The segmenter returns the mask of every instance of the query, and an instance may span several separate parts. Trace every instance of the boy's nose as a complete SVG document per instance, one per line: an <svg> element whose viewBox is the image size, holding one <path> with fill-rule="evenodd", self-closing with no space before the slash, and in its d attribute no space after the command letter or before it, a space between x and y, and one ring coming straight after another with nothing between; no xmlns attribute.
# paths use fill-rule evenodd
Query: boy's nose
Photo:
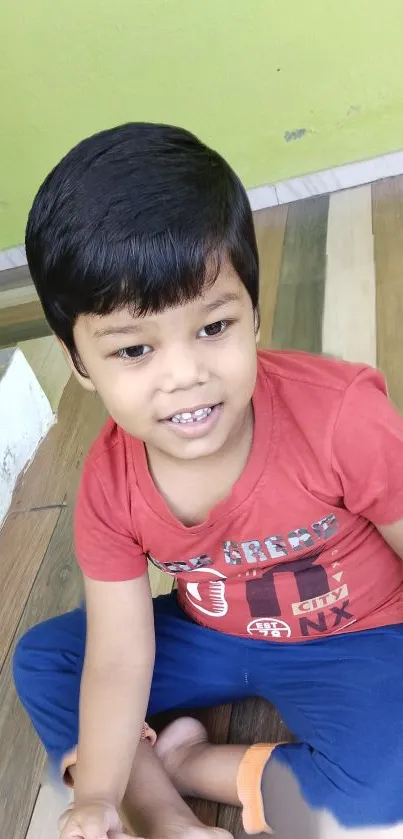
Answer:
<svg viewBox="0 0 403 839"><path fill-rule="evenodd" d="M191 351L182 345L177 344L164 353L162 383L162 389L168 392L173 392L176 390L187 390L197 385L204 383L208 380L208 375L196 353Z"/></svg>

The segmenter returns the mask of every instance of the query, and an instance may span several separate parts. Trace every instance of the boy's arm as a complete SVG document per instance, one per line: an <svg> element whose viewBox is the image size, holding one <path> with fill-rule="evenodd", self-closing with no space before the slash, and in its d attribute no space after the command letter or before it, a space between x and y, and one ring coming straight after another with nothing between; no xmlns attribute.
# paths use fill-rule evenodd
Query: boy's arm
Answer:
<svg viewBox="0 0 403 839"><path fill-rule="evenodd" d="M148 703L154 660L154 631L152 602L148 574L136 579L123 582L101 582L85 578L87 617L87 640L80 701L80 729L75 788L76 806L92 801L104 801L118 808L124 796Z"/></svg>
<svg viewBox="0 0 403 839"><path fill-rule="evenodd" d="M401 559L403 559L403 519L401 519L394 523L386 525L376 525L377 529L384 539Z"/></svg>

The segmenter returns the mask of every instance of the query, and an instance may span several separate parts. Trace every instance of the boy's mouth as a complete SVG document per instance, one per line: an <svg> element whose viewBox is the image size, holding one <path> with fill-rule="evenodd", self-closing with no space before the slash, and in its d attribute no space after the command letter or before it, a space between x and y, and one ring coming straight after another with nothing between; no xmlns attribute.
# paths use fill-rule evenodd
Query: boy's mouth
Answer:
<svg viewBox="0 0 403 839"><path fill-rule="evenodd" d="M179 432L192 435L206 431L213 425L218 417L219 412L222 406L222 403L200 406L196 408L178 412L166 418L163 422Z"/></svg>
<svg viewBox="0 0 403 839"><path fill-rule="evenodd" d="M174 423L189 423L198 422L202 421L208 417L214 407L215 406L209 406L207 407L199 408L192 411L188 411L177 413L171 416L168 420Z"/></svg>

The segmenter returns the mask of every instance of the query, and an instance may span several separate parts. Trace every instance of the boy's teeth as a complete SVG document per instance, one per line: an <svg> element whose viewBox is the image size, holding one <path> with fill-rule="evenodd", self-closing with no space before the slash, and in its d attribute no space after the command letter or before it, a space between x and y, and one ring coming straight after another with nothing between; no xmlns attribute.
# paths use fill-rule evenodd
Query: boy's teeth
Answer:
<svg viewBox="0 0 403 839"><path fill-rule="evenodd" d="M171 421L175 423L183 423L196 422L206 418L211 412L212 408L208 406L208 408L197 409L196 411L192 412L185 412L171 416Z"/></svg>

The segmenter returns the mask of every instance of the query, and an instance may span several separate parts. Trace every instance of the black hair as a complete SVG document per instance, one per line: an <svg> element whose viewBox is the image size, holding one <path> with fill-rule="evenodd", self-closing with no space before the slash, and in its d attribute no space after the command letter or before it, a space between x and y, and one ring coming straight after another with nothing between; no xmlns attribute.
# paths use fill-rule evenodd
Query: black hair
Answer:
<svg viewBox="0 0 403 839"><path fill-rule="evenodd" d="M229 260L249 294L254 308L258 307L258 257L252 215L246 192L239 179L225 160L186 130L165 125L142 123L130 123L98 133L82 141L69 152L45 179L36 196L28 218L25 241L28 265L47 319L52 329L68 348L76 365L80 369L72 329L80 314L106 314L128 305L138 315L160 312L166 308L187 302L202 294L205 283L216 279L223 258Z"/></svg>

